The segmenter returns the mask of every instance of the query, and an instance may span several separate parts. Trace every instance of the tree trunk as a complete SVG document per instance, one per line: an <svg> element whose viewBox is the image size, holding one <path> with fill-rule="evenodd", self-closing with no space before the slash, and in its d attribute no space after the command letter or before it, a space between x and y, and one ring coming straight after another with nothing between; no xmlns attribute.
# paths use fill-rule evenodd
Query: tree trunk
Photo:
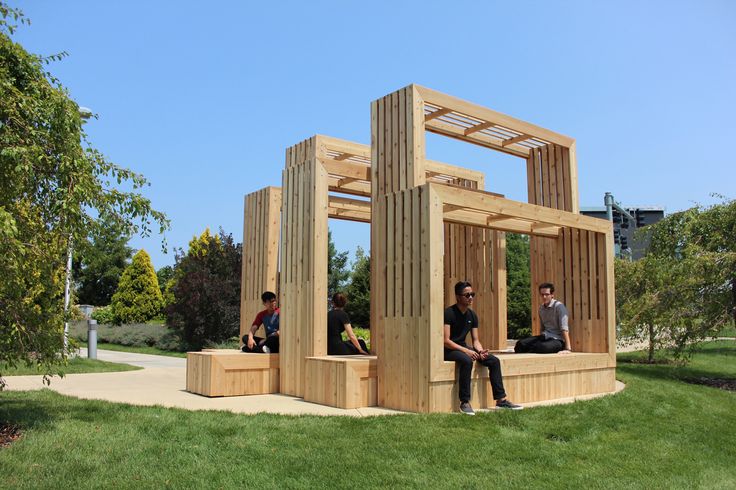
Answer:
<svg viewBox="0 0 736 490"><path fill-rule="evenodd" d="M649 333L649 340L648 359L648 363L651 363L650 364L654 362L654 349L655 345L654 344L654 337L655 333L654 331L654 327L652 324L648 325Z"/></svg>
<svg viewBox="0 0 736 490"><path fill-rule="evenodd" d="M734 322L734 326L736 326L736 274L735 276L732 280L732 313Z"/></svg>

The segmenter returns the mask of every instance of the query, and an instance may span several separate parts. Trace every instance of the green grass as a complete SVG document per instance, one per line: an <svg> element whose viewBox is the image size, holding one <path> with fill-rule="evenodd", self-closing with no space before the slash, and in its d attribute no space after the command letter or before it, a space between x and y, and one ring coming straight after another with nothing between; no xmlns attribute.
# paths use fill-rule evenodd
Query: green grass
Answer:
<svg viewBox="0 0 736 490"><path fill-rule="evenodd" d="M96 373L105 372L113 372L137 370L142 368L127 364L108 362L79 357L70 358L67 365L59 367L59 371L64 374ZM41 375L44 374L35 367L19 366L12 369L6 369L4 366L0 368L0 372L4 376L31 375Z"/></svg>
<svg viewBox="0 0 736 490"><path fill-rule="evenodd" d="M191 412L177 409L149 408L74 399L46 390L39 392L7 392L0 394L0 419L22 427L23 438L0 452L0 480L5 488L107 488L174 488L302 488L306 487L487 488L735 488L736 393L681 382L682 376L736 377L736 342L709 343L688 367L620 363L617 376L628 385L622 393L585 402L513 412L490 412L467 418L458 414L406 415L367 418L259 415L239 415L222 412Z"/></svg>
<svg viewBox="0 0 736 490"><path fill-rule="evenodd" d="M103 343L98 343L96 347L100 350L106 350L124 352L128 352L144 354L160 355L173 357L186 358L188 353L183 352L164 350L153 347L143 346L145 347L126 346L117 344ZM78 342L80 347L87 347L87 342Z"/></svg>

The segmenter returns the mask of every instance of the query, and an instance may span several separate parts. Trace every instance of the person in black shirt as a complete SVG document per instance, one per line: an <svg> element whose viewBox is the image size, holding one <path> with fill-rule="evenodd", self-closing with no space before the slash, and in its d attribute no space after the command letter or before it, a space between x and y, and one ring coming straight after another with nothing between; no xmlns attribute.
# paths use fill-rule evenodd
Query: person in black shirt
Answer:
<svg viewBox="0 0 736 490"><path fill-rule="evenodd" d="M469 282L462 281L455 284L456 304L446 309L444 313L444 360L449 361L455 361L459 368L459 387L460 411L468 415L475 414L469 402L471 393L470 384L473 361L477 361L489 369L490 381L494 400L497 408L518 409L523 408L507 400L503 384L500 362L489 350L483 349L478 336L478 318L474 311L470 309L475 295ZM471 333L472 343L472 348L466 345L467 333Z"/></svg>
<svg viewBox="0 0 736 490"><path fill-rule="evenodd" d="M350 355L359 354L370 355L363 339L358 339L353 332L348 314L343 309L347 303L347 299L345 295L341 293L335 293L332 298L333 309L328 312L327 324L328 332L328 355ZM349 341L343 341L341 334L344 330L349 338Z"/></svg>

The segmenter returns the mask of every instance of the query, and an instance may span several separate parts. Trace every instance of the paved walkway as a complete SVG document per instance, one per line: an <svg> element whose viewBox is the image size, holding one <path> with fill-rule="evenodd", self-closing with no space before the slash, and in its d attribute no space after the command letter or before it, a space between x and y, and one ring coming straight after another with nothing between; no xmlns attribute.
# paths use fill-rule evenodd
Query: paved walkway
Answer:
<svg viewBox="0 0 736 490"><path fill-rule="evenodd" d="M292 415L320 415L365 416L399 414L403 412L376 407L367 407L359 409L342 409L306 402L301 398L276 394L210 398L185 391L186 379L186 359L171 357L102 350L98 350L98 360L125 363L145 368L137 371L107 373L69 374L63 378L53 377L49 388L59 393L84 399L94 399L148 406L155 405L193 410L224 410L236 413L254 414L263 412ZM44 388L41 375L6 377L8 390L35 390ZM527 407L565 403L594 398L602 395L592 395L524 405ZM624 388L624 384L617 382L617 392ZM87 357L86 349L81 349L80 356Z"/></svg>

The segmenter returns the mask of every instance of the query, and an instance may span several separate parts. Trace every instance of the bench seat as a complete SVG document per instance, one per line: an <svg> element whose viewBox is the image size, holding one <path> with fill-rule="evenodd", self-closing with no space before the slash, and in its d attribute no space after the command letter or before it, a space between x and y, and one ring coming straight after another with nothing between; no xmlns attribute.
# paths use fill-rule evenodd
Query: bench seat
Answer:
<svg viewBox="0 0 736 490"><path fill-rule="evenodd" d="M520 354L504 352L493 352L500 360L505 390L509 399L516 403L527 403L596 394L615 392L615 360L607 353L534 354L526 353ZM433 411L452 411L457 409L458 401L458 388L455 362L443 361L440 369L436 370L431 382ZM473 406L480 408L492 408L494 403L487 369L475 362L471 376L471 393Z"/></svg>
<svg viewBox="0 0 736 490"><path fill-rule="evenodd" d="M244 353L236 350L229 349L187 352L187 368L186 391L211 397L279 393L279 354Z"/></svg>
<svg viewBox="0 0 736 490"><path fill-rule="evenodd" d="M310 402L346 409L350 409L373 406L377 405L377 356L354 355L352 356L330 356L306 357L306 364L304 400Z"/></svg>

